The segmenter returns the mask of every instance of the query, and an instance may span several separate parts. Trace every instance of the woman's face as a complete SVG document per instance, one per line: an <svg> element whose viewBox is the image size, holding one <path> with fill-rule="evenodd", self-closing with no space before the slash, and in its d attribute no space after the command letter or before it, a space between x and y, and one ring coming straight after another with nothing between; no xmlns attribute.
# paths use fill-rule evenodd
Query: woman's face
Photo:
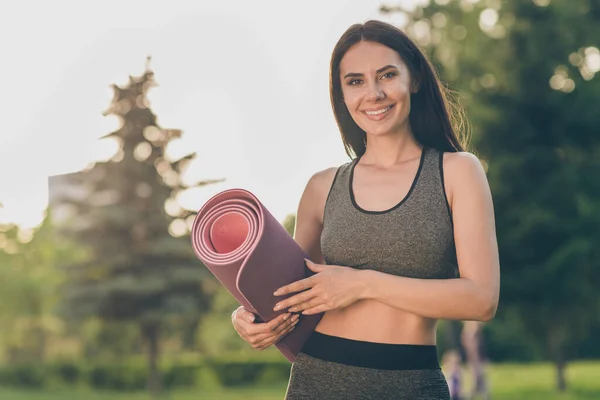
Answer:
<svg viewBox="0 0 600 400"><path fill-rule="evenodd" d="M352 117L359 127L369 134L374 135L382 135L396 132L407 122L410 109L411 79L408 68L397 52L390 48L377 42L361 41L349 49L343 57L340 63L340 75L342 91L345 103Z"/></svg>

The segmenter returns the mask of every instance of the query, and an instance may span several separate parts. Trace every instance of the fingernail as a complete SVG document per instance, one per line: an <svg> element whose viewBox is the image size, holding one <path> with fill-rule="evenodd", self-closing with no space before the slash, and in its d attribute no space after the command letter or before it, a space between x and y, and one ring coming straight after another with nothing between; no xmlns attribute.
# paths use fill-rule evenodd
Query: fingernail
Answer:
<svg viewBox="0 0 600 400"><path fill-rule="evenodd" d="M248 318L247 316L247 321L249 322L253 322L255 318L253 317L255 316L249 316Z"/></svg>
<svg viewBox="0 0 600 400"><path fill-rule="evenodd" d="M274 311L277 311L281 309L281 304L276 304L274 308Z"/></svg>
<svg viewBox="0 0 600 400"><path fill-rule="evenodd" d="M293 321L295 321L299 319L299 314L294 314L292 318L290 319Z"/></svg>
<svg viewBox="0 0 600 400"><path fill-rule="evenodd" d="M276 290L273 294L275 296L279 296L281 293L282 295L281 290L282 289L280 289Z"/></svg>
<svg viewBox="0 0 600 400"><path fill-rule="evenodd" d="M289 313L285 314L284 315L283 319L284 321L288 319L290 315Z"/></svg>

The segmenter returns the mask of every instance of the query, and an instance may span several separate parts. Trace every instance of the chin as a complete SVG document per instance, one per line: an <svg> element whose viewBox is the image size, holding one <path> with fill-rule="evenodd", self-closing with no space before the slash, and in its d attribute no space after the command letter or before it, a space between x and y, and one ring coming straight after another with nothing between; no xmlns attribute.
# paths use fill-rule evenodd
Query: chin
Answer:
<svg viewBox="0 0 600 400"><path fill-rule="evenodd" d="M365 124L366 129L362 129L369 133L369 135L376 136L382 136L386 135L391 134L396 131L400 124L393 124L387 123L385 124Z"/></svg>
<svg viewBox="0 0 600 400"><path fill-rule="evenodd" d="M388 118L379 122L361 118L363 123L359 125L362 130L368 133L373 136L380 136L392 134L397 131L401 130L403 126L408 123L408 115L404 119L399 115L390 115L391 118Z"/></svg>

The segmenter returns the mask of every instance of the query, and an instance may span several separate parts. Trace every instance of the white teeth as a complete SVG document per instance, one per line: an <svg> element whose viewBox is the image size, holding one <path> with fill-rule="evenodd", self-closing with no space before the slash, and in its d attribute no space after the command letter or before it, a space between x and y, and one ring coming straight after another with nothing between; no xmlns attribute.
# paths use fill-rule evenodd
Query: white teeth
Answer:
<svg viewBox="0 0 600 400"><path fill-rule="evenodd" d="M364 111L369 115L378 115L388 111L391 109L391 106L389 106L385 108L380 110L374 111Z"/></svg>

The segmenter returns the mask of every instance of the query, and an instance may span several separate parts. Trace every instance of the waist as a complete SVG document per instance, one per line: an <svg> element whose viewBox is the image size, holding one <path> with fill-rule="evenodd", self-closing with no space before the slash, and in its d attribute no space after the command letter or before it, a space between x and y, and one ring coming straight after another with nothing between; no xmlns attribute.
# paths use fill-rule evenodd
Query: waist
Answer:
<svg viewBox="0 0 600 400"><path fill-rule="evenodd" d="M436 345L404 344L393 344L362 341L333 336L314 331L300 351L309 356L326 361L352 366L384 370L403 370L440 369Z"/></svg>
<svg viewBox="0 0 600 400"><path fill-rule="evenodd" d="M436 341L437 320L423 317L371 300L361 300L347 307L326 312L318 325L316 330L327 335L343 337L361 341L392 344L402 344L435 345Z"/></svg>

